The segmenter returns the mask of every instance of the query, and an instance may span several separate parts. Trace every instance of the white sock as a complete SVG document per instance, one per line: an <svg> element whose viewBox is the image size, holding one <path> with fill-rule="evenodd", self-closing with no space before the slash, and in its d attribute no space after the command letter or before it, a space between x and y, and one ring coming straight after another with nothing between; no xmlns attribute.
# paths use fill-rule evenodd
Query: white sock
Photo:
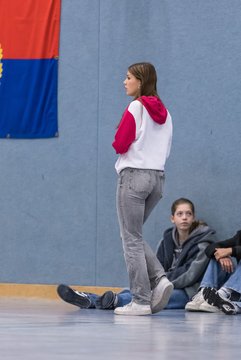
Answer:
<svg viewBox="0 0 241 360"><path fill-rule="evenodd" d="M225 287L221 287L218 291L219 295L224 298L229 299L231 295L232 291L232 290Z"/></svg>

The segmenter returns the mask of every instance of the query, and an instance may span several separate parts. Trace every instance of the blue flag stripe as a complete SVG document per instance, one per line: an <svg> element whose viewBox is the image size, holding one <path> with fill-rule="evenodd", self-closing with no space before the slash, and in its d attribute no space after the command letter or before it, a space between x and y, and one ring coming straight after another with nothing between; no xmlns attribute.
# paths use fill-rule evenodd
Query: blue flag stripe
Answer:
<svg viewBox="0 0 241 360"><path fill-rule="evenodd" d="M54 59L28 60L12 60L2 59L2 65L3 71L0 80L0 137L4 138L8 137L13 138L40 138L53 137L58 135L57 115L57 82L58 60Z"/></svg>

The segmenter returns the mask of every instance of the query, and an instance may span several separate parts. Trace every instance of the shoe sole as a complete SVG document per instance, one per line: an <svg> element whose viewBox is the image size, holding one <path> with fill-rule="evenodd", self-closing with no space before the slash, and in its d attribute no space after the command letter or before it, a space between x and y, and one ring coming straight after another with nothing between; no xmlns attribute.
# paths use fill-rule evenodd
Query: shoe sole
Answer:
<svg viewBox="0 0 241 360"><path fill-rule="evenodd" d="M236 310L234 305L229 301L222 298L218 293L216 289L212 288L204 288L203 294L204 298L209 304L217 307L221 310L226 314L228 315L232 315L236 314Z"/></svg>
<svg viewBox="0 0 241 360"><path fill-rule="evenodd" d="M144 311L133 311L127 312L129 311L124 312L120 310L116 310L120 308L116 308L114 311L114 314L118 315L133 316L138 316L151 315L151 310L143 312ZM121 307L120 309L122 309Z"/></svg>
<svg viewBox="0 0 241 360"><path fill-rule="evenodd" d="M58 294L60 298L66 302L79 307L82 308L89 308L91 303L89 299L84 297L82 298L75 293L69 286L62 284L58 286L57 291Z"/></svg>
<svg viewBox="0 0 241 360"><path fill-rule="evenodd" d="M186 304L185 309L185 310L191 312L204 312L215 313L220 311L221 310L217 308L216 310L214 309L209 308L211 309L209 309L201 306L203 305L201 303L200 306L198 308L191 305L187 306Z"/></svg>
<svg viewBox="0 0 241 360"><path fill-rule="evenodd" d="M196 308L192 307L194 308L187 306L185 308L186 311L195 312L200 312L201 311L200 308Z"/></svg>
<svg viewBox="0 0 241 360"><path fill-rule="evenodd" d="M203 309L201 305L200 307L200 310L198 311L202 312L215 313L219 313L220 311L220 309L216 306L215 305L213 309L211 308L203 307ZM210 303L209 305L211 305Z"/></svg>
<svg viewBox="0 0 241 360"><path fill-rule="evenodd" d="M111 291L106 291L100 298L100 303L101 309L109 309L113 310L114 308L115 294Z"/></svg>
<svg viewBox="0 0 241 360"><path fill-rule="evenodd" d="M153 307L152 308L152 314L158 313L159 312L163 309L164 309L168 302L174 287L172 283L170 283L164 290L161 300L158 304Z"/></svg>

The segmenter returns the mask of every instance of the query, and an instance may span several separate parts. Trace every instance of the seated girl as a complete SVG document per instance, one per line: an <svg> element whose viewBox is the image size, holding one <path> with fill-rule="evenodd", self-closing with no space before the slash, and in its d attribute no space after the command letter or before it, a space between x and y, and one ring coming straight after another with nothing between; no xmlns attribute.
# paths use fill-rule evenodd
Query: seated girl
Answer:
<svg viewBox="0 0 241 360"><path fill-rule="evenodd" d="M197 291L200 285L201 280L208 264L209 259L205 252L206 247L215 242L215 232L204 223L200 221L195 221L195 211L194 204L188 199L180 198L173 203L171 209L171 222L175 225L164 232L163 239L160 243L157 249L157 256L165 271L167 277L172 283L174 288L168 303L165 308L168 309L184 309L185 305ZM84 308L112 309L123 306L129 303L132 299L130 291L126 289L117 294L111 291L107 291L101 296L96 294L79 292L66 285L60 284L57 289L58 295L65 301L71 304Z"/></svg>
<svg viewBox="0 0 241 360"><path fill-rule="evenodd" d="M206 254L211 260L205 273L198 292L186 306L186 310L191 311L201 311L214 312L221 311L229 315L241 313L241 235L241 231L239 231L232 238L209 245L206 250Z"/></svg>

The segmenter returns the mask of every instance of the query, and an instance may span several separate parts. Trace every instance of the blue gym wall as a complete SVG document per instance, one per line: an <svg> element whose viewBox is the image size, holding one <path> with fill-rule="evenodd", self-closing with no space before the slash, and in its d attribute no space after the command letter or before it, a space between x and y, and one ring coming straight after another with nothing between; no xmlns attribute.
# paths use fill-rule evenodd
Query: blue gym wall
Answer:
<svg viewBox="0 0 241 360"><path fill-rule="evenodd" d="M59 72L59 138L40 140L0 140L0 246L0 282L56 284L62 282L70 284L108 286L128 286L117 221L115 203L116 174L114 168L116 157L111 145L116 126L125 107L131 99L126 97L123 84L127 68L132 62L149 61L155 65L158 73L158 88L161 97L172 114L174 126L173 147L166 168L166 183L164 197L145 226L145 237L154 249L166 227L170 226L169 216L171 203L180 196L188 197L196 203L197 217L204 219L216 230L220 239L230 236L240 227L241 163L241 120L240 82L241 66L240 58L241 48L241 11L240 0L62 0Z"/></svg>

